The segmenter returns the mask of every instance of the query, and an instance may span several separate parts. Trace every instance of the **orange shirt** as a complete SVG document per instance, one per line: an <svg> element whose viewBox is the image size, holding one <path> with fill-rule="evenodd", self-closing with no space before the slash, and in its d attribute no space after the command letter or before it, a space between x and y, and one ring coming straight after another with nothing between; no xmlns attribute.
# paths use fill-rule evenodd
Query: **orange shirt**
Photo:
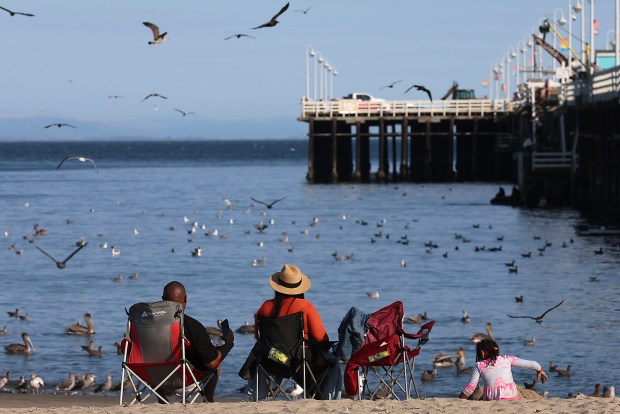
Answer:
<svg viewBox="0 0 620 414"><path fill-rule="evenodd" d="M299 312L302 312L304 316L304 338L317 341L330 341L326 332L319 314L313 305L308 301L303 299L288 297L283 300L282 307L279 317L285 316ZM270 317L273 309L275 300L271 299L264 302L257 312L257 316L261 315L266 317ZM255 328L255 337L257 333L256 328L258 321L256 319Z"/></svg>

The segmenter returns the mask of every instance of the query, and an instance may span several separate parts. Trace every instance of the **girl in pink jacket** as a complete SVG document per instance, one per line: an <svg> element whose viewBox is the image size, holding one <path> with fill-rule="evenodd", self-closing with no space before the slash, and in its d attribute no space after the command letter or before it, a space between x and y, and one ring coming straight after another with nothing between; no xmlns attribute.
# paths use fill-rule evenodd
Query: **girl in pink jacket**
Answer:
<svg viewBox="0 0 620 414"><path fill-rule="evenodd" d="M462 399L467 399L474 391L480 379L484 382L483 400L516 400L520 398L512 376L511 367L516 367L534 369L537 373L536 382L545 382L548 378L538 362L520 359L514 356L499 356L499 348L495 341L489 339L485 339L478 343L476 351L477 361L476 365L473 370L470 380L459 396Z"/></svg>

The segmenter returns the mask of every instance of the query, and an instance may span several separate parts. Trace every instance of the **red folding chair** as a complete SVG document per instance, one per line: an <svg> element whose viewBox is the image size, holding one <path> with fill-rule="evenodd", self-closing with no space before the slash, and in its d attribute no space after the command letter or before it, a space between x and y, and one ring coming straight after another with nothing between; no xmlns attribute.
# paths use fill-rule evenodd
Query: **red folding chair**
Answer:
<svg viewBox="0 0 620 414"><path fill-rule="evenodd" d="M123 406L125 374L130 381L133 394L133 398L127 405L145 401L153 393L161 403L169 403L166 394L173 391L180 393L182 404L193 403L201 394L206 402L204 387L214 376L214 372L197 370L186 358L186 349L192 349L184 334L183 309L180 303L169 301L151 303L136 303L129 310L126 334L121 346L124 354L122 366L120 404Z"/></svg>
<svg viewBox="0 0 620 414"><path fill-rule="evenodd" d="M415 366L415 359L421 350L421 346L428 342L430 333L436 321L430 321L422 326L416 334L410 334L404 331L403 324L404 311L402 302L398 301L371 314L367 322L364 343L358 351L352 354L345 369L344 380L345 389L348 395L358 395L359 400L366 396L373 400L383 388L385 396L390 395L399 400L404 396L405 400L411 397L412 385L418 399L419 395L413 374ZM408 339L417 341L415 348L411 348L404 342ZM369 376L374 374L377 380L373 385ZM358 381L363 378L361 386Z"/></svg>

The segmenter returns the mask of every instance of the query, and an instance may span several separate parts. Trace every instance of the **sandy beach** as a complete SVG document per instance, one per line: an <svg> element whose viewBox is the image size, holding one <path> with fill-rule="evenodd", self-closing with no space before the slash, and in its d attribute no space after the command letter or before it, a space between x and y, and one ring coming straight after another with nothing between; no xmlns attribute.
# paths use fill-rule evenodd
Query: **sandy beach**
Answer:
<svg viewBox="0 0 620 414"><path fill-rule="evenodd" d="M201 403L187 406L177 403L166 406L153 403L120 408L117 397L57 395L20 395L2 394L0 398L0 413L82 413L86 411L101 412L112 414L149 412L154 413L217 413L226 412L256 414L287 413L314 413L318 412L356 414L361 414L381 412L390 413L451 413L462 412L516 414L531 413L594 413L599 414L620 412L620 400L614 399L589 397L580 395L572 399L562 399L558 398L514 401L466 401L455 398L439 398L411 399L407 401L384 400L372 401L355 401L349 400L329 401L301 400L293 402L281 401L254 403L239 401L231 401L206 404Z"/></svg>

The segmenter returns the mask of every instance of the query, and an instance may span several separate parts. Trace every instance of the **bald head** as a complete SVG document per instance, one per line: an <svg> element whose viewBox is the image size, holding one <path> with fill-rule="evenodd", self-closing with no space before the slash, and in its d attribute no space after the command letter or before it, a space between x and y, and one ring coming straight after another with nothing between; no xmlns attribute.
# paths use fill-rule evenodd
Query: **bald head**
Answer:
<svg viewBox="0 0 620 414"><path fill-rule="evenodd" d="M177 281L172 281L165 286L163 292L162 299L167 300L174 301L182 304L185 310L187 298L185 288L183 284Z"/></svg>

